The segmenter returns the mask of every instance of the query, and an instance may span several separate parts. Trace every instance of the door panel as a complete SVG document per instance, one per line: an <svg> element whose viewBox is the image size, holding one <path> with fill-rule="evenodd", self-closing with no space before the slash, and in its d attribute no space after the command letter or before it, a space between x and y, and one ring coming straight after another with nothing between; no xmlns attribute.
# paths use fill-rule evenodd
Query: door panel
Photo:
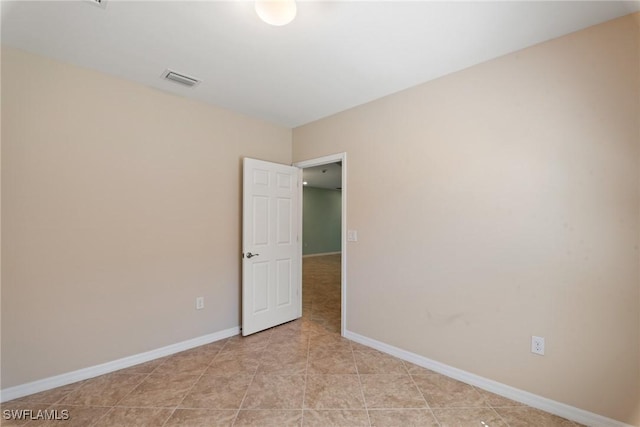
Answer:
<svg viewBox="0 0 640 427"><path fill-rule="evenodd" d="M244 162L243 202L242 314L242 335L248 335L300 317L301 269L301 251L298 237L299 223L299 193L300 170L294 167L246 158Z"/></svg>
<svg viewBox="0 0 640 427"><path fill-rule="evenodd" d="M252 286L253 290L253 300L252 313L257 314L268 310L268 287L269 267L267 263L261 262L254 262L252 266L253 280Z"/></svg>
<svg viewBox="0 0 640 427"><path fill-rule="evenodd" d="M277 243L280 245L287 245L292 243L292 234L293 230L291 230L292 214L292 204L290 199L280 199L277 200Z"/></svg>
<svg viewBox="0 0 640 427"><path fill-rule="evenodd" d="M291 304L293 291L291 280L292 275L291 266L291 260L277 260L277 278L276 283L278 284L277 291L277 306L280 307Z"/></svg>
<svg viewBox="0 0 640 427"><path fill-rule="evenodd" d="M251 243L255 247L264 246L268 244L268 229L269 217L268 204L269 202L268 197L258 196L253 196L252 206L253 208L253 238Z"/></svg>

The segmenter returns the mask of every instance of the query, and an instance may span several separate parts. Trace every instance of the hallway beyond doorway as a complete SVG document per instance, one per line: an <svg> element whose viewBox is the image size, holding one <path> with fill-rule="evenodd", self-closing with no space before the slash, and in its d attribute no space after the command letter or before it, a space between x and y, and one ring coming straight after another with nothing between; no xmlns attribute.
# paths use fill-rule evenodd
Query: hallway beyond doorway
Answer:
<svg viewBox="0 0 640 427"><path fill-rule="evenodd" d="M336 254L328 255L307 257L303 258L303 302L302 317L321 326L328 331L340 334L341 318L341 254Z"/></svg>

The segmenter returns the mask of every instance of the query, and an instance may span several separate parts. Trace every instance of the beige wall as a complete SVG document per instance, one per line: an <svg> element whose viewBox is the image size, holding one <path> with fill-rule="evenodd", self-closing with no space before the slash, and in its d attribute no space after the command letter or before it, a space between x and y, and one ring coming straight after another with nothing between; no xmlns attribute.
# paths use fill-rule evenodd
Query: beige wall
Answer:
<svg viewBox="0 0 640 427"><path fill-rule="evenodd" d="M640 367L639 186L640 136L638 24L630 16L514 53L293 130L294 162L342 151L348 152L348 228L358 230L359 241L348 245L348 330L500 382L634 425L640 425ZM535 334L546 337L546 357L530 354L530 336Z"/></svg>
<svg viewBox="0 0 640 427"><path fill-rule="evenodd" d="M8 49L2 49L2 357L2 388L13 386L132 355L239 325L241 158L247 156L285 163L291 162L291 130L177 97L106 75ZM195 311L195 297L205 296L205 310Z"/></svg>

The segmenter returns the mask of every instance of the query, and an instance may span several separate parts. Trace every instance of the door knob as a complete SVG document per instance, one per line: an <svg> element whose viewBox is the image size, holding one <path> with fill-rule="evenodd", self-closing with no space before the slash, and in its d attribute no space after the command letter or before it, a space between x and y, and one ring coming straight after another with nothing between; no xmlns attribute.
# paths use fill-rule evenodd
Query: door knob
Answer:
<svg viewBox="0 0 640 427"><path fill-rule="evenodd" d="M246 255L247 258L251 258L255 256L259 256L259 254L253 254L250 252L249 251Z"/></svg>

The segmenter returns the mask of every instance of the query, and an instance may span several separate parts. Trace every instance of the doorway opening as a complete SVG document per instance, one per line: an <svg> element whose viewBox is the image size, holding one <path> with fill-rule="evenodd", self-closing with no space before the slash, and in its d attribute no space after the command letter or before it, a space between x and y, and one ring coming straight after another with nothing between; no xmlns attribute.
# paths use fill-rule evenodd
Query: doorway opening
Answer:
<svg viewBox="0 0 640 427"><path fill-rule="evenodd" d="M302 238L300 249L302 253L302 294L300 310L303 316L332 332L338 332L343 336L346 328L346 152L295 163L294 166L302 169L303 182L301 202L300 202Z"/></svg>

